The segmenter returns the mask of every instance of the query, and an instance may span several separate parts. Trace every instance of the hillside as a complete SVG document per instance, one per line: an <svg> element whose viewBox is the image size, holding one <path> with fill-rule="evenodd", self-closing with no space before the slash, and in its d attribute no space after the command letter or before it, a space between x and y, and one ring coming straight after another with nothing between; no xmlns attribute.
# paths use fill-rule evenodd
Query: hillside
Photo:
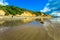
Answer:
<svg viewBox="0 0 60 40"><path fill-rule="evenodd" d="M1 6L0 4L0 10L2 10L6 12L5 16L6 15L7 15L11 14L14 15L24 13L22 12L27 10L26 9L20 8L13 6Z"/></svg>
<svg viewBox="0 0 60 40"><path fill-rule="evenodd" d="M1 6L0 4L0 10L3 10L5 13L5 15L18 15L16 14L20 15L25 12L26 15L26 12L24 11L27 11L27 13L34 14L37 16L44 15L42 16L47 16L47 14L40 12L36 12L29 10L26 9L13 6ZM1 11L0 14L2 14Z"/></svg>

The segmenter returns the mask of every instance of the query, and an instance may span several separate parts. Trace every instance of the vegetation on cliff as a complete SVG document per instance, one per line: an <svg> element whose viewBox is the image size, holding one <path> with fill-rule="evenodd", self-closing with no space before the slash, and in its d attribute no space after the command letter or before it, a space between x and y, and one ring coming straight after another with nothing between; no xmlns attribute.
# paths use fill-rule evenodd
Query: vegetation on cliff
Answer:
<svg viewBox="0 0 60 40"><path fill-rule="evenodd" d="M5 15L18 15L16 14L20 15L26 11L30 12L31 14L35 14L37 16L44 14L46 17L46 14L41 12L36 12L29 10L22 8L17 7L13 6L7 6L9 5L5 6L0 5L0 10L2 10L6 12Z"/></svg>
<svg viewBox="0 0 60 40"><path fill-rule="evenodd" d="M22 12L26 10L27 9L20 8L13 6L1 6L0 4L0 10L3 10L7 13L5 15L13 14L12 15L20 14L24 13Z"/></svg>

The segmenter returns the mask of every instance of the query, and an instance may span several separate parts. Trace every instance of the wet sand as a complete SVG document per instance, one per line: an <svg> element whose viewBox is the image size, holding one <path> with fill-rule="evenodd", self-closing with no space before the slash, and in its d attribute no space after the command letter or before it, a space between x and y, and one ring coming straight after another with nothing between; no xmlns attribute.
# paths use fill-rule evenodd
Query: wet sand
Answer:
<svg viewBox="0 0 60 40"><path fill-rule="evenodd" d="M25 27L21 27L9 29L7 29L7 31L0 33L0 40L53 40L55 39L51 38L45 30L44 28L36 26L28 26L30 27L27 26Z"/></svg>
<svg viewBox="0 0 60 40"><path fill-rule="evenodd" d="M0 27L0 40L60 40L60 24L59 23L51 22L52 21L44 22L44 24L42 24L38 22L30 22L31 23L23 24L23 25L20 25L20 22L19 21L18 22L17 21L16 22L14 21L14 22L12 21L11 23L9 22L9 24L8 24L7 20L5 23L7 24L4 24L4 26ZM18 23L18 25L14 23ZM13 27L13 25L15 26ZM10 25L12 25L10 26ZM7 23L6 22L7 22ZM13 22L13 23L12 22ZM8 24L8 25L7 25ZM14 24L15 24L15 25ZM8 25L9 25L9 26ZM16 26L17 25L17 26ZM12 27L11 27L12 26Z"/></svg>

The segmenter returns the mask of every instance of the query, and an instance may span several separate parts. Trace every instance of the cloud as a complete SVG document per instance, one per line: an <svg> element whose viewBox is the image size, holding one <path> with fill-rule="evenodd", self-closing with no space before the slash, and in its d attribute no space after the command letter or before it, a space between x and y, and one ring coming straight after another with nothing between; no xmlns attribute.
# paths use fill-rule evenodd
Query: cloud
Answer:
<svg viewBox="0 0 60 40"><path fill-rule="evenodd" d="M49 0L49 1L45 6L42 10L39 11L43 12L46 12L51 10L51 8L50 10L48 6L51 4L49 2L52 0Z"/></svg>
<svg viewBox="0 0 60 40"><path fill-rule="evenodd" d="M44 12L54 16L60 16L60 1L58 0L49 0L49 1L42 10L39 11Z"/></svg>
<svg viewBox="0 0 60 40"><path fill-rule="evenodd" d="M0 0L0 5L7 6L5 5L9 5L7 4L9 3L4 0Z"/></svg>
<svg viewBox="0 0 60 40"><path fill-rule="evenodd" d="M43 10L39 10L42 12L46 12L52 10L47 7L46 6Z"/></svg>
<svg viewBox="0 0 60 40"><path fill-rule="evenodd" d="M60 16L60 12L54 11L56 12L53 12L49 15Z"/></svg>

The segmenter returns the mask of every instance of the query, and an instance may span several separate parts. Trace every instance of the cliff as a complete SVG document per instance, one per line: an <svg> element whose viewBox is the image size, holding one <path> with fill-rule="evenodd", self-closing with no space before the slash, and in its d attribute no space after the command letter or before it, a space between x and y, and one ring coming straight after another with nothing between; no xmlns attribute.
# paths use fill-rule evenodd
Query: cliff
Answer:
<svg viewBox="0 0 60 40"><path fill-rule="evenodd" d="M40 12L36 12L29 10L26 9L13 6L1 6L0 4L0 16L48 16L52 17L50 15Z"/></svg>

